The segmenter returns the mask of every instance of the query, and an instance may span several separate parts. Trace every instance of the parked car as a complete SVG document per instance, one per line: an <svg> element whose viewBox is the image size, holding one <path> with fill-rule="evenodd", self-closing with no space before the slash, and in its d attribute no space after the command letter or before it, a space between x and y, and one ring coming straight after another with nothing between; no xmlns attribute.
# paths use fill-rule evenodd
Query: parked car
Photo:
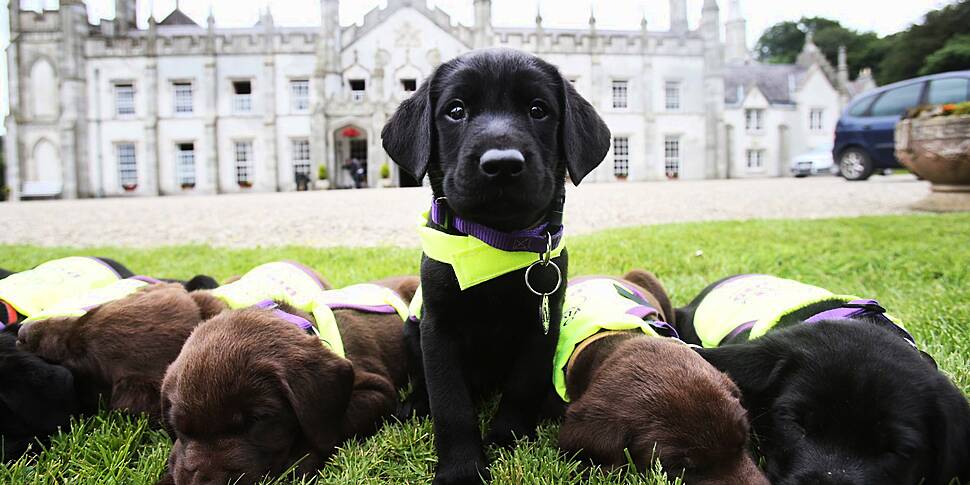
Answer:
<svg viewBox="0 0 970 485"><path fill-rule="evenodd" d="M832 174L836 172L831 145L822 145L809 150L793 158L790 163L790 169L792 174L796 177L804 177L809 175L828 174Z"/></svg>
<svg viewBox="0 0 970 485"><path fill-rule="evenodd" d="M907 110L922 104L937 104L956 103L970 100L970 70L931 75L898 82L863 93L851 101L842 114L836 127L834 144L832 152L840 174L848 180L866 180L878 169L887 169L901 167L894 153L894 130L896 124Z"/></svg>

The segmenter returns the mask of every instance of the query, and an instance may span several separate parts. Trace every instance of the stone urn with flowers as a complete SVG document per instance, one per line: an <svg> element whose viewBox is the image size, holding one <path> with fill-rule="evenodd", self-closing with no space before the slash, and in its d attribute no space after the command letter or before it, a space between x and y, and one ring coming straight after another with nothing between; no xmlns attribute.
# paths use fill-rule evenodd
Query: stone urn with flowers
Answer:
<svg viewBox="0 0 970 485"><path fill-rule="evenodd" d="M931 192L928 197L918 202L913 208L939 212L970 211L970 102L919 107L912 110L897 124L895 134L895 154L903 165L919 176L931 182Z"/></svg>

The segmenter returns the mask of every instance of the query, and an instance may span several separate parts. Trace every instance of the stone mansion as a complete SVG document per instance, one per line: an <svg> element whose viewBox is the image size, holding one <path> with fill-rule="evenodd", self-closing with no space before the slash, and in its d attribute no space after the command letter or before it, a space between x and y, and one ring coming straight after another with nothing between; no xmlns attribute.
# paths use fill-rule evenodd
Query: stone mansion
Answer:
<svg viewBox="0 0 970 485"><path fill-rule="evenodd" d="M10 113L6 120L6 179L13 200L35 196L82 197L229 193L297 190L299 181L316 180L321 165L326 167L331 188L354 186L349 165L363 166L367 186L381 185L382 166L388 164L389 185L420 185L398 170L381 148L380 130L395 108L440 63L474 48L505 46L534 53L559 66L565 77L597 108L613 132L613 146L605 162L587 179L595 182L784 176L791 156L830 143L841 108L854 93L874 85L868 75L850 83L844 59L833 68L809 38L795 65L766 65L750 59L739 0L729 0L724 24L717 0L704 0L699 27L688 27L686 0L670 0L671 24L661 31L643 21L639 30L601 30L591 14L587 29L546 28L539 14L531 27L494 27L491 21L491 0L474 0L474 26L456 25L444 11L427 7L426 0L387 0L387 7L370 10L360 25L341 26L338 21L339 0L322 0L319 27L277 26L269 10L250 28L220 28L211 14L202 26L177 9L141 30L135 20L136 0L116 0L116 18L91 25L82 0L61 0L57 10L22 11L19 0L10 1L11 42L8 50Z"/></svg>

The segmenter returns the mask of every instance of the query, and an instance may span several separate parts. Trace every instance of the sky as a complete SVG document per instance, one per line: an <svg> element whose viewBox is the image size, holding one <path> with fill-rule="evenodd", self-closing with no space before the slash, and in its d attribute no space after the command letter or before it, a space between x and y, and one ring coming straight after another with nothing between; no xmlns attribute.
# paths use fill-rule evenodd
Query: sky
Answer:
<svg viewBox="0 0 970 485"><path fill-rule="evenodd" d="M741 0L741 11L747 20L747 42L752 47L766 28L780 21L797 19L803 16L822 16L839 20L845 26L863 31L873 31L882 36L897 32L920 20L927 11L953 2L947 0ZM665 30L669 24L668 2L664 0L492 0L493 26L533 26L537 10L542 14L544 27L587 27L591 8L595 14L599 29L639 29L641 17L646 16L650 30ZM319 0L181 0L180 8L199 23L204 24L211 7L218 25L227 27L250 26L256 22L260 10L270 6L277 25L316 25L319 21ZM361 23L365 13L377 6L386 6L386 0L342 0L340 6L340 24ZM427 0L430 6L437 6L451 15L454 22L473 25L472 0ZM138 16L140 25L145 26L152 6L157 19L163 18L175 7L177 0L139 0ZM86 0L93 24L98 18L114 18L114 0ZM7 114L7 89L6 54L0 60L0 117ZM5 49L9 41L8 9L0 10L0 49ZM688 16L692 29L699 21L703 0L687 0ZM23 9L55 8L58 0L20 0ZM722 22L727 16L728 0L719 0ZM0 122L0 135L5 129Z"/></svg>

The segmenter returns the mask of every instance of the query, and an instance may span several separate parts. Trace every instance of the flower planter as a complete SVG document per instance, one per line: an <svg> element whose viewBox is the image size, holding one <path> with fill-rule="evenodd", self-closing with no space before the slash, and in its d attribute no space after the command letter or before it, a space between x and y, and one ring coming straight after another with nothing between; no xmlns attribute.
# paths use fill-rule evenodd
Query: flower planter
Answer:
<svg viewBox="0 0 970 485"><path fill-rule="evenodd" d="M379 187L382 188L389 188L393 186L393 181L389 178L382 178L379 183Z"/></svg>
<svg viewBox="0 0 970 485"><path fill-rule="evenodd" d="M895 135L895 154L902 164L916 174L932 183L930 196L914 205L916 209L939 212L970 211L970 115L957 115L904 119L897 124Z"/></svg>
<svg viewBox="0 0 970 485"><path fill-rule="evenodd" d="M318 180L314 181L314 188L317 190L326 190L330 188L330 182L327 178L323 180Z"/></svg>

